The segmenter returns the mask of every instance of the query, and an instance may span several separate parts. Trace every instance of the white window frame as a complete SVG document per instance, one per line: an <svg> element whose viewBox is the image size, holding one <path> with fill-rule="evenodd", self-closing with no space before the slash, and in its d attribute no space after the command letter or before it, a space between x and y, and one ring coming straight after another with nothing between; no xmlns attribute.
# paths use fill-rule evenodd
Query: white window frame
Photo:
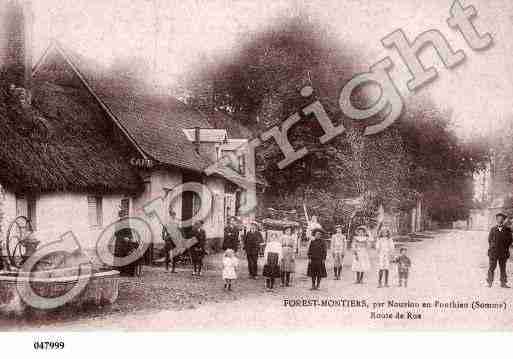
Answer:
<svg viewBox="0 0 513 359"><path fill-rule="evenodd" d="M87 195L87 200L88 222L90 228L101 228L103 225L103 197L96 195ZM94 201L94 210L92 208L93 199Z"/></svg>
<svg viewBox="0 0 513 359"><path fill-rule="evenodd" d="M29 195L17 194L16 197L16 216L25 216L30 222L33 230L37 230L37 197Z"/></svg>

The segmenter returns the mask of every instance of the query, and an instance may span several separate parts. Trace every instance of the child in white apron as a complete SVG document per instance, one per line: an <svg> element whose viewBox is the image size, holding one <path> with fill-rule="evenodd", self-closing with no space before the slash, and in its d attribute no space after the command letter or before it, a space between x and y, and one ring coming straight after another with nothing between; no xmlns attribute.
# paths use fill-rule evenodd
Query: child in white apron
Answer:
<svg viewBox="0 0 513 359"><path fill-rule="evenodd" d="M388 283L390 264L393 257L394 252L395 248L394 242L388 229L384 229L380 231L378 239L376 243L376 249L378 258L378 288L382 288L382 281L384 278L384 287L389 287Z"/></svg>
<svg viewBox="0 0 513 359"><path fill-rule="evenodd" d="M362 284L363 282L364 273L370 269L370 261L367 248L369 239L367 233L366 228L362 226L357 228L356 234L353 238L353 254L352 271L355 272L356 277L355 284Z"/></svg>
<svg viewBox="0 0 513 359"><path fill-rule="evenodd" d="M227 249L224 254L223 261L223 267L222 276L225 282L224 289L230 291L232 290L232 283L237 277L236 269L237 269L239 262L232 249Z"/></svg>

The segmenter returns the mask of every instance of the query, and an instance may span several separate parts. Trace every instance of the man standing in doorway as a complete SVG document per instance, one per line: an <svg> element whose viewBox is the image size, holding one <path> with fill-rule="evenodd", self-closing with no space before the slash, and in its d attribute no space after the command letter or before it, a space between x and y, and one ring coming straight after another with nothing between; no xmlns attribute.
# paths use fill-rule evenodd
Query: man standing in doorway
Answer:
<svg viewBox="0 0 513 359"><path fill-rule="evenodd" d="M489 266L487 282L489 287L492 287L494 277L494 273L498 262L500 271L501 288L510 288L507 284L506 264L509 257L509 247L511 246L513 238L511 229L505 226L504 223L507 217L504 213L498 213L496 216L497 225L491 228L488 239L489 247L488 251L489 261Z"/></svg>
<svg viewBox="0 0 513 359"><path fill-rule="evenodd" d="M257 225L254 221L250 226L250 231L245 234L244 241L244 250L246 251L248 263L248 269L250 278L255 279L257 278L258 258L261 243L263 243L263 239L261 233L257 229Z"/></svg>

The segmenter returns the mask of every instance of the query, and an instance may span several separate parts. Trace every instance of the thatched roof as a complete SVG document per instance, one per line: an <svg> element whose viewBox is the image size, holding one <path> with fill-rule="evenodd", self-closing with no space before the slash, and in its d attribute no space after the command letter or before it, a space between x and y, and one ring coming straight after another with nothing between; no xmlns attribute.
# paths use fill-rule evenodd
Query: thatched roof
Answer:
<svg viewBox="0 0 513 359"><path fill-rule="evenodd" d="M114 74L92 60L54 43L36 66L34 71L36 79L40 68L44 68L47 62L55 61L55 57L62 56L67 64L79 77L85 86L104 107L107 112L131 140L133 144L151 158L165 165L170 165L189 170L200 172L210 164L209 160L196 152L193 144L187 139L182 130L195 127L206 128L212 128L205 116L198 111L171 96L165 95L158 96L152 93L121 73Z"/></svg>
<svg viewBox="0 0 513 359"><path fill-rule="evenodd" d="M89 106L74 92L55 85L45 84L34 89L32 106L22 107L18 97L6 89L0 89L0 183L8 189L18 192L33 192L66 191L104 193L123 192L131 193L141 189L141 181L136 171L131 168L129 160L130 153L113 140L100 109Z"/></svg>

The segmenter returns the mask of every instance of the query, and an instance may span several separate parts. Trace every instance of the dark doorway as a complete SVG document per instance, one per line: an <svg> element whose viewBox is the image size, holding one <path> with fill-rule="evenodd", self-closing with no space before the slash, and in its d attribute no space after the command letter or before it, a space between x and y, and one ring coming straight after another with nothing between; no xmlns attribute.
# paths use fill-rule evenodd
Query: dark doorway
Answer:
<svg viewBox="0 0 513 359"><path fill-rule="evenodd" d="M191 219L199 208L200 199L198 195L194 192L190 191L186 191L182 193L182 220L187 220ZM197 173L191 172L183 172L183 184L190 182L202 183L202 175ZM184 227L184 233L186 237L191 237L191 227Z"/></svg>

